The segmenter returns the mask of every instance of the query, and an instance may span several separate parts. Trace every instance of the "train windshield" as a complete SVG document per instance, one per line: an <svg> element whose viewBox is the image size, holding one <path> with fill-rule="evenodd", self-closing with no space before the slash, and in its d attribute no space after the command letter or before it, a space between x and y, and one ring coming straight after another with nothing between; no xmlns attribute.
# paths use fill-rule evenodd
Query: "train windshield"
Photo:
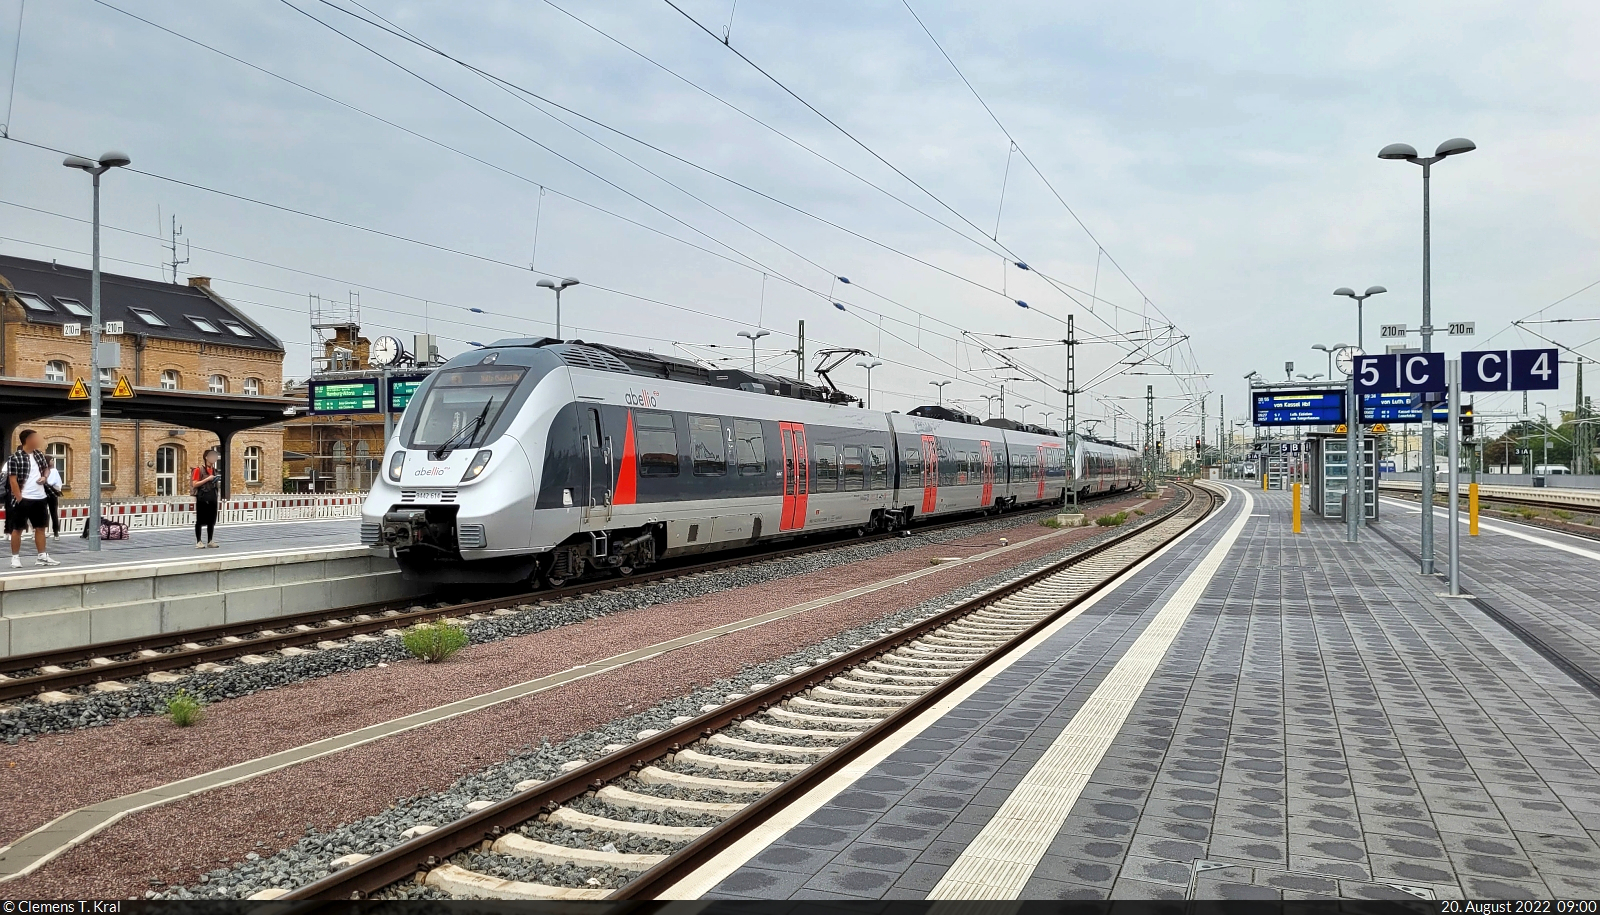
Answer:
<svg viewBox="0 0 1600 915"><path fill-rule="evenodd" d="M454 449L477 447L486 436L527 369L513 366L475 365L458 369L442 370L436 375L423 403L409 443L411 448L427 448L443 455Z"/></svg>

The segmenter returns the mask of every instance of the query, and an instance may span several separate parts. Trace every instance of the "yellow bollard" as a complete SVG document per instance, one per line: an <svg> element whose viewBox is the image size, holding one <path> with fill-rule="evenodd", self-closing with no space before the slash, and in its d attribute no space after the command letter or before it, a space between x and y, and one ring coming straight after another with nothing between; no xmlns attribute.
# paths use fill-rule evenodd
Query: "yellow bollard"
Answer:
<svg viewBox="0 0 1600 915"><path fill-rule="evenodd" d="M1292 485L1293 496L1292 511L1292 532L1298 534L1302 532L1301 513L1301 484L1297 482Z"/></svg>
<svg viewBox="0 0 1600 915"><path fill-rule="evenodd" d="M1269 474L1264 472L1261 477L1262 491L1268 491Z"/></svg>
<svg viewBox="0 0 1600 915"><path fill-rule="evenodd" d="M1479 484L1474 482L1469 484L1469 536L1478 536L1479 532Z"/></svg>

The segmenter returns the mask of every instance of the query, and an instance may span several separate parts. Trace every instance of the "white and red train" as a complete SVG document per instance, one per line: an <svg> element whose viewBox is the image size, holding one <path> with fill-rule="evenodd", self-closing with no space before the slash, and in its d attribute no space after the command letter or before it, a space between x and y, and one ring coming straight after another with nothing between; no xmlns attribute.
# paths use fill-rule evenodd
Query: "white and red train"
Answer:
<svg viewBox="0 0 1600 915"><path fill-rule="evenodd" d="M860 409L832 391L773 376L711 369L684 360L576 341L513 338L458 356L432 373L414 394L386 450L383 472L371 488L363 510L362 541L391 546L409 577L443 583L565 582L597 571L628 573L661 559L842 529L882 530L907 527L920 519L1057 502L1074 486L1081 496L1133 488L1139 482L1132 448L1083 439L1070 463L1066 439L1042 429L997 420L988 425L932 406L903 414Z"/></svg>

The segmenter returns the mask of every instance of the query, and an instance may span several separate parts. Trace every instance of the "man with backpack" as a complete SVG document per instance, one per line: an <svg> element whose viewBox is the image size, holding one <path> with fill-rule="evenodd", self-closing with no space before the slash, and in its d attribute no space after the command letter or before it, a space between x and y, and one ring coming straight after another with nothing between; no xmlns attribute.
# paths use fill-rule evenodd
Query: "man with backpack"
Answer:
<svg viewBox="0 0 1600 915"><path fill-rule="evenodd" d="M50 460L39 450L39 436L35 430L23 430L20 439L20 447L8 459L6 467L6 488L10 499L6 517L11 543L11 569L21 568L21 546L23 529L32 526L38 566L59 566L58 561L49 556L46 547L46 537L50 524L49 501Z"/></svg>

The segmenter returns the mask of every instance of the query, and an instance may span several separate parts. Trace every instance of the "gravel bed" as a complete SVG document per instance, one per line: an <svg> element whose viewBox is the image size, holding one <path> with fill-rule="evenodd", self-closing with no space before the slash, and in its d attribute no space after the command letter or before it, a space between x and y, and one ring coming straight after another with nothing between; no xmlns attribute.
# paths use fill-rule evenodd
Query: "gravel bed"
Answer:
<svg viewBox="0 0 1600 915"><path fill-rule="evenodd" d="M784 782L790 777L788 773L780 772L760 772L744 770L728 770L702 766L688 762L676 761L670 763L658 760L653 764L665 770L682 774L739 781L760 782Z"/></svg>
<svg viewBox="0 0 1600 915"><path fill-rule="evenodd" d="M710 789L681 788L670 785L647 784L633 779L623 779L613 783L618 787L633 793L668 799L722 803L747 803L754 799L756 795L737 795L718 790Z"/></svg>
<svg viewBox="0 0 1600 915"><path fill-rule="evenodd" d="M156 684L143 679L125 681L126 690L103 693L87 691L73 701L54 704L26 701L0 708L0 740L11 744L52 733L106 725L120 719L165 714L167 704L181 688L207 704L235 698L291 683L405 660L410 657L397 638L380 636L377 642L345 642L340 648L303 655L270 657L269 664L254 665L231 662L228 670L208 673L189 672L180 683ZM1032 517L1046 517L1055 509L1004 515L938 531L860 544L847 544L818 552L615 589L556 601L511 605L514 614L462 621L472 645L493 642L630 610L732 590L942 543L1012 528Z"/></svg>
<svg viewBox="0 0 1600 915"><path fill-rule="evenodd" d="M816 759L815 755L805 753L793 754L774 752L747 751L739 748L707 744L701 744L694 748L704 755L739 761L788 763L809 763Z"/></svg>
<svg viewBox="0 0 1600 915"><path fill-rule="evenodd" d="M754 731L741 728L732 728L726 732L728 736L747 741L778 746L811 747L832 747L840 745L838 741L823 740L809 736L780 734L763 731ZM790 726L777 721L772 721L779 726Z"/></svg>
<svg viewBox="0 0 1600 915"><path fill-rule="evenodd" d="M570 865L553 865L545 862L492 854L471 852L453 856L450 861L460 867L509 880L558 886L598 888L621 888L637 873L610 868L589 868Z"/></svg>
<svg viewBox="0 0 1600 915"><path fill-rule="evenodd" d="M579 797L566 802L566 806L577 811L614 820L678 827L713 827L721 824L724 818L710 815L686 813L674 811L661 811L615 806L593 797Z"/></svg>
<svg viewBox="0 0 1600 915"><path fill-rule="evenodd" d="M312 831L277 853L264 857L251 853L240 865L211 871L194 884L146 893L147 899L244 898L268 886L297 887L329 874L329 861L353 851L372 854L402 842L400 832L418 824L442 825L466 814L465 805L474 800L499 800L512 794L514 784L529 779L546 780L560 774L563 762L599 759L606 745L633 743L639 730L669 728L674 717L698 717L703 705L723 703L729 693L748 693L754 685L786 679L796 666L811 665L840 653L1093 546L1119 532L1109 527L1060 549L770 661L745 667L737 676L721 680L578 735L559 744L527 745L517 755L460 779L442 792L406 799L381 812L323 832ZM621 852L666 853L678 846L634 837L567 829L534 821L520 830L531 838L574 847L599 848L610 842ZM659 767L686 774L750 781L784 781L787 775L706 769L685 763L656 763ZM449 898L428 888L407 883L395 885L374 898L441 899ZM1148 523L1168 514L1175 500L1139 521ZM585 599L636 594L656 587L652 584L618 595L614 592ZM585 803L606 806L591 797L572 802L576 808ZM902 539L848 549L870 549ZM701 746L698 751L712 754L721 748ZM769 564L778 565L812 557L799 557ZM503 624L510 617L483 622ZM706 578L727 576L725 571Z"/></svg>
<svg viewBox="0 0 1600 915"><path fill-rule="evenodd" d="M688 843L625 833L617 833L605 831L576 830L543 821L534 821L521 826L518 831L528 838L566 847L602 850L611 850L631 854L670 854Z"/></svg>

